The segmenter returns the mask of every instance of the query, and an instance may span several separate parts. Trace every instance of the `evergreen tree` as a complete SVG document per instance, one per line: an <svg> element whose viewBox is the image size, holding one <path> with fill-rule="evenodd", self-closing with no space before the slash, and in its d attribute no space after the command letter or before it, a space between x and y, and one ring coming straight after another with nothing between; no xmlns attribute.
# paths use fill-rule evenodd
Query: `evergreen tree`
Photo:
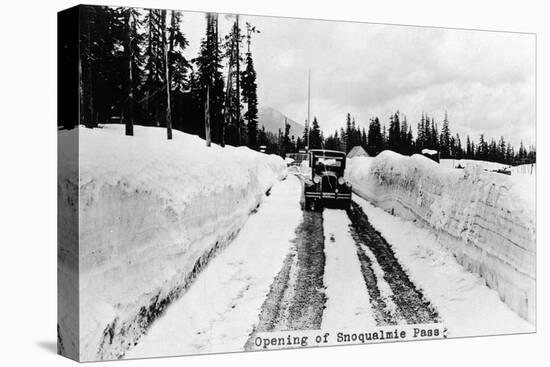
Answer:
<svg viewBox="0 0 550 367"><path fill-rule="evenodd" d="M284 135L282 139L282 148L280 153L283 158L286 154L294 151L294 148L290 138L290 124L287 123L286 118L285 119L285 128Z"/></svg>
<svg viewBox="0 0 550 367"><path fill-rule="evenodd" d="M255 71L250 47L252 34L260 32L256 28L249 23L246 23L247 31L247 44L246 63L245 70L242 72L241 77L242 93L243 101L246 105L246 112L244 113L244 117L247 122L248 134L248 146L256 150L256 141L258 117L258 107L256 77L256 71Z"/></svg>
<svg viewBox="0 0 550 367"><path fill-rule="evenodd" d="M224 56L228 61L228 65L224 111L223 136L228 143L236 146L240 145L242 140L245 140L243 135L243 122L241 116L241 87L242 75L241 67L242 59L240 50L243 37L239 23L239 16L237 15L229 33L225 36L224 49ZM247 142L249 137L246 137Z"/></svg>
<svg viewBox="0 0 550 367"><path fill-rule="evenodd" d="M133 136L134 102L133 67L133 60L132 35L135 34L132 13L132 8L127 8L124 12L124 18L126 38L124 45L124 54L126 61L128 64L127 76L125 79L125 94L126 96L124 106L124 112L125 134L129 136Z"/></svg>
<svg viewBox="0 0 550 367"><path fill-rule="evenodd" d="M361 133L361 146L366 152L367 146L367 135L364 127L363 126Z"/></svg>
<svg viewBox="0 0 550 367"><path fill-rule="evenodd" d="M382 150L384 150L388 148L388 139L386 126L385 123L382 127Z"/></svg>
<svg viewBox="0 0 550 367"><path fill-rule="evenodd" d="M171 77L170 84L171 90L180 94L185 92L189 82L189 71L191 67L190 63L186 58L183 53L189 43L187 39L181 30L181 26L183 17L182 13L178 11L171 11L170 21L170 25L168 28L168 33L169 51L168 55L169 71Z"/></svg>
<svg viewBox="0 0 550 367"><path fill-rule="evenodd" d="M367 147L366 152L371 156L375 156L382 151L384 147L383 138L381 131L380 121L377 116L370 121L367 139Z"/></svg>
<svg viewBox="0 0 550 367"><path fill-rule="evenodd" d="M350 146L352 142L352 127L351 114L347 112L345 126L346 126L344 135L343 133L342 136L344 148L344 150L347 154L352 147L350 147Z"/></svg>
<svg viewBox="0 0 550 367"><path fill-rule="evenodd" d="M399 153L404 154L410 154L410 148L411 150L410 144L408 140L408 131L409 129L406 116L403 116L401 123L400 129L399 144Z"/></svg>
<svg viewBox="0 0 550 367"><path fill-rule="evenodd" d="M388 141L388 148L396 152L400 152L401 143L400 140L401 136L400 127L400 122L399 111L398 111L390 117L390 121Z"/></svg>
<svg viewBox="0 0 550 367"><path fill-rule="evenodd" d="M338 133L337 129L333 135L329 135L325 140L324 145L326 149L337 150L341 150L341 142Z"/></svg>
<svg viewBox="0 0 550 367"><path fill-rule="evenodd" d="M456 133L455 142L456 146L456 150L452 158L458 159L462 159L464 156L464 154L462 144L459 133Z"/></svg>
<svg viewBox="0 0 550 367"><path fill-rule="evenodd" d="M198 57L193 60L197 66L197 72L192 84L193 92L198 106L205 106L208 104L211 123L212 141L218 143L222 143L223 127L224 84L221 71L221 52L218 37L218 14L207 13L206 18L207 22L206 31L206 36L202 41ZM208 103L206 100L208 90Z"/></svg>
<svg viewBox="0 0 550 367"><path fill-rule="evenodd" d="M115 116L121 117L123 113L122 109L126 104L128 93L128 48L123 47L128 41L128 20L127 15L122 8L115 8L99 6L82 6L81 11L81 16L79 24L80 30L80 97L81 123L88 127L95 127L100 122L108 122Z"/></svg>
<svg viewBox="0 0 550 367"><path fill-rule="evenodd" d="M448 115L446 110L441 131L440 140L440 152L441 158L445 159L450 157L451 153L451 143L450 145L451 133L449 128Z"/></svg>
<svg viewBox="0 0 550 367"><path fill-rule="evenodd" d="M148 33L147 40L146 57L147 61L146 66L146 78L144 86L145 94L143 100L144 104L143 108L145 116L145 122L150 125L161 126L161 122L164 121L163 116L165 112L164 108L165 100L163 97L166 85L165 80L165 73L163 24L165 23L165 18L163 21L163 11L156 9L150 9L146 17L145 21Z"/></svg>
<svg viewBox="0 0 550 367"><path fill-rule="evenodd" d="M312 124L312 126L309 133L310 149L321 149L323 146L322 134L316 117L314 117Z"/></svg>

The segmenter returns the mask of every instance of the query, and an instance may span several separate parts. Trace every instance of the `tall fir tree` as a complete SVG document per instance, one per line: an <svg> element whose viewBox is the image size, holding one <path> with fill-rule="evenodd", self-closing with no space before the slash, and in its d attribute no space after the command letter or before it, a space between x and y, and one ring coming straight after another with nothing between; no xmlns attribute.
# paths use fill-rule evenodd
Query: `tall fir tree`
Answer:
<svg viewBox="0 0 550 367"><path fill-rule="evenodd" d="M450 144L451 133L449 128L448 115L446 110L445 112L440 138L440 150L441 158L445 159L450 157L451 153Z"/></svg>
<svg viewBox="0 0 550 367"><path fill-rule="evenodd" d="M368 133L367 138L367 147L366 152L371 156L375 156L383 150L383 138L381 130L380 122L377 116L370 121Z"/></svg>
<svg viewBox="0 0 550 367"><path fill-rule="evenodd" d="M208 104L211 123L211 138L214 143L222 143L223 124L224 88L224 83L221 70L221 53L218 36L218 14L212 13L206 13L206 36L202 41L198 57L193 60L197 67L197 72L192 84L193 92L196 99L196 103L201 106L205 106ZM207 93L208 90L208 103L206 103Z"/></svg>
<svg viewBox="0 0 550 367"><path fill-rule="evenodd" d="M317 118L318 117L314 117L311 128L309 132L309 135L310 149L321 149L323 146L323 140L322 135L319 124Z"/></svg>
<svg viewBox="0 0 550 367"><path fill-rule="evenodd" d="M248 146L253 149L257 149L257 135L258 113L258 101L257 94L256 73L251 51L251 41L253 33L261 33L253 26L247 22L246 25L247 33L246 35L247 47L245 67L241 75L242 95L243 101L246 106L246 110L244 114L244 118L247 122L248 142Z"/></svg>

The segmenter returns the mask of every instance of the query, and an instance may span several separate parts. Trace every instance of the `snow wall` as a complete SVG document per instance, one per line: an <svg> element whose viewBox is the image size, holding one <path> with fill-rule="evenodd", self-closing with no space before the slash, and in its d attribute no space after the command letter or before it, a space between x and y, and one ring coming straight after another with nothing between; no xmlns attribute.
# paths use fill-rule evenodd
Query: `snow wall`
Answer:
<svg viewBox="0 0 550 367"><path fill-rule="evenodd" d="M352 184L355 193L387 211L432 228L436 231L442 244L451 250L460 264L470 271L478 274L484 278L488 286L496 290L503 301L523 318L534 324L536 315L535 311L536 241L535 177L516 177L484 171L481 167L471 166L463 170L443 167L437 163L421 155L405 156L389 151L384 151L374 158L359 157L349 160L346 172L347 178Z"/></svg>
<svg viewBox="0 0 550 367"><path fill-rule="evenodd" d="M119 358L136 343L150 325L170 303L182 294L212 257L233 239L274 183L286 176L286 165L280 157L258 153L245 147L206 147L203 139L176 131L172 141L166 140L166 129L136 126L134 137L125 137L123 125L113 125L95 129L80 128L80 182L72 182L74 175L60 178L58 186L79 188L79 307L80 361ZM76 210L68 206L65 210Z"/></svg>

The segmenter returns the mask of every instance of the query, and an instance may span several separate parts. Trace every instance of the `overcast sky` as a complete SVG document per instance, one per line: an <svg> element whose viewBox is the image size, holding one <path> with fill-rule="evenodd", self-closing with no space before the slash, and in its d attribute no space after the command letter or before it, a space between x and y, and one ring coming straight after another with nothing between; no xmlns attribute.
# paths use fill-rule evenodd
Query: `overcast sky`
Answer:
<svg viewBox="0 0 550 367"><path fill-rule="evenodd" d="M259 104L273 107L299 123L303 123L307 117L307 70L311 67L311 115L317 117L324 132L330 133L344 125L346 112L350 112L361 126L367 127L370 118L377 115L385 124L392 112L399 109L415 128L423 111L441 122L446 109L448 113L452 133L469 134L477 140L480 133L496 138L503 136L517 146L522 139L525 144L535 144L535 35L479 31L473 31L282 18L241 16L242 26L248 20L262 32L254 36L252 49L257 75ZM190 43L187 54L194 58L205 33L205 13L184 12L183 29ZM234 17L220 14L220 34L226 34Z"/></svg>

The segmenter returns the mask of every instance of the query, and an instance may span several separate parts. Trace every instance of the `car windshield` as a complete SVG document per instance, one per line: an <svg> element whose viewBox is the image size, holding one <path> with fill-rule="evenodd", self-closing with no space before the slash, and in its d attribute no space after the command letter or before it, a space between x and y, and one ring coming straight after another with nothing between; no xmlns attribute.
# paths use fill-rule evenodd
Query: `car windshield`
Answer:
<svg viewBox="0 0 550 367"><path fill-rule="evenodd" d="M315 171L318 172L329 171L336 172L340 170L342 166L342 159L338 158L334 158L330 157L331 158L323 157L316 157L314 163L315 161Z"/></svg>
<svg viewBox="0 0 550 367"><path fill-rule="evenodd" d="M329 166L340 167L342 162L333 158L319 158L317 161L317 165Z"/></svg>

